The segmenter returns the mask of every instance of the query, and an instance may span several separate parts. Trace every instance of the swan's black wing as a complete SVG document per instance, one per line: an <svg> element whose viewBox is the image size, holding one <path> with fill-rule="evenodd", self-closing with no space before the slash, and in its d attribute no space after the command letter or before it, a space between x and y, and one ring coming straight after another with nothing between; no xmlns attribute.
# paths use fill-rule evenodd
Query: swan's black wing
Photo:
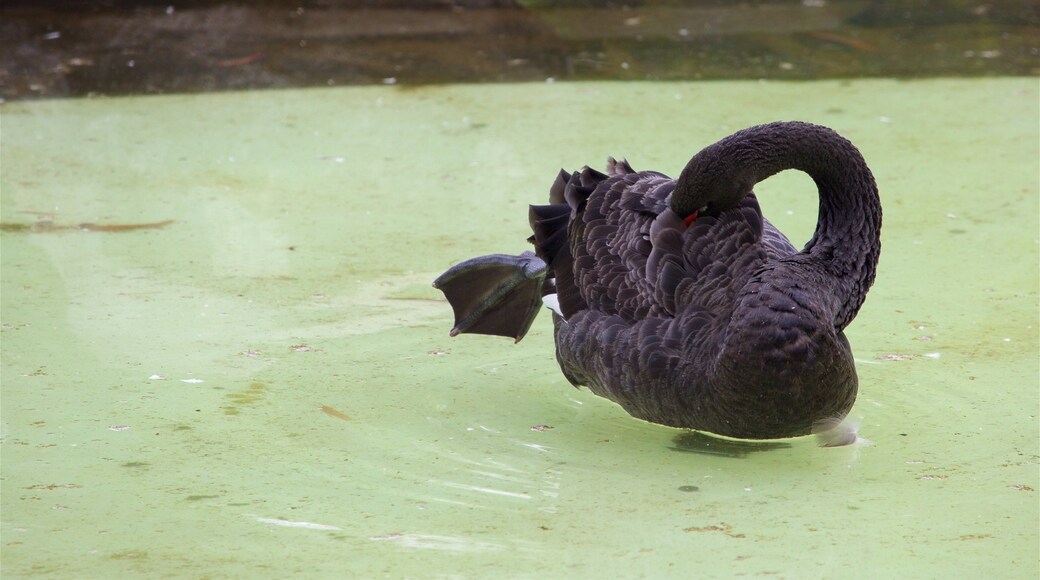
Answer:
<svg viewBox="0 0 1040 580"><path fill-rule="evenodd" d="M787 236L776 228L769 220L763 217L763 224L761 240L763 248L768 254L770 259L780 259L798 253L798 249L792 244Z"/></svg>
<svg viewBox="0 0 1040 580"><path fill-rule="evenodd" d="M569 210L566 243L552 244L550 276L556 276L556 290L566 322L558 321L556 332L558 360L566 376L575 384L587 385L594 392L618 403L634 416L665 424L688 425L690 420L679 409L708 414L708 409L697 410L692 401L716 404L704 392L708 369L721 346L722 330L729 321L738 292L767 260L796 252L784 236L764 220L755 195L747 195L737 207L717 215L704 215L688 225L668 208L675 182L657 172L634 172L625 164L610 163L607 175L587 169L563 178L564 195L551 195L552 209L564 201ZM546 254L539 240L557 240L554 222L533 222L539 255Z"/></svg>
<svg viewBox="0 0 1040 580"><path fill-rule="evenodd" d="M587 168L570 175L560 173L549 197L553 205L533 207L531 220L537 252L550 266L550 277L555 277L560 306L565 319L587 309L634 323L653 317L675 318L682 310L704 308L713 316L726 315L736 292L760 263L797 252L790 242L763 217L755 195L749 194L737 207L720 215L705 215L688 226L667 207L676 183L663 174L649 171L636 172L625 162L610 161L607 175Z"/></svg>
<svg viewBox="0 0 1040 580"><path fill-rule="evenodd" d="M452 337L462 333L471 333L511 337L519 342L527 332L542 305L543 288L545 276L545 263L529 251L519 256L498 254L483 256L464 261L452 267L434 281L432 285L444 293L455 313L455 324L450 333Z"/></svg>

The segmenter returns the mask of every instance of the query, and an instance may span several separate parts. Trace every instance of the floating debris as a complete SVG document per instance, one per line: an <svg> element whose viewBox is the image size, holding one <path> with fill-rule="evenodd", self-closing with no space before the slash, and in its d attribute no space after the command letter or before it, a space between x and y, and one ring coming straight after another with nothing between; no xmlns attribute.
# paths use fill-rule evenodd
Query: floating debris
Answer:
<svg viewBox="0 0 1040 580"><path fill-rule="evenodd" d="M295 352L311 352L317 350L312 347L308 345L304 344L297 345L293 345L288 348Z"/></svg>
<svg viewBox="0 0 1040 580"><path fill-rule="evenodd" d="M4 323L0 324L0 328L7 330L14 330L23 328L27 328L31 326L31 323L16 323L18 324L10 323Z"/></svg>
<svg viewBox="0 0 1040 580"><path fill-rule="evenodd" d="M116 425L112 426L109 426L108 429L112 431L125 431L130 429L131 427L128 425Z"/></svg>
<svg viewBox="0 0 1040 580"><path fill-rule="evenodd" d="M263 59L264 56L262 52L256 52L242 57L225 59L217 62L217 66L224 68L240 66L253 63Z"/></svg>
<svg viewBox="0 0 1040 580"><path fill-rule="evenodd" d="M173 223L173 220L166 220L158 222L123 224L105 224L83 223L75 225L64 225L56 224L48 219L42 219L32 224L6 222L0 223L0 231L20 233L52 233L70 231L103 232L119 233L147 229L159 229Z"/></svg>
<svg viewBox="0 0 1040 580"><path fill-rule="evenodd" d="M879 49L876 45L856 38L822 31L811 31L808 35L818 40L841 45L863 52L875 52Z"/></svg>
<svg viewBox="0 0 1040 580"><path fill-rule="evenodd" d="M745 534L737 533L733 533L732 528L729 524L722 523L718 525L711 525L700 527L688 527L683 529L684 532L718 532L734 538L746 538Z"/></svg>
<svg viewBox="0 0 1040 580"><path fill-rule="evenodd" d="M346 420L351 420L350 416L335 409L329 406L325 405L321 405L320 410L324 413L328 415L339 419Z"/></svg>
<svg viewBox="0 0 1040 580"><path fill-rule="evenodd" d="M39 484L28 486L22 489L30 490L47 489L45 490L66 489L73 489L82 488L82 485L73 483L57 483L53 484Z"/></svg>
<svg viewBox="0 0 1040 580"><path fill-rule="evenodd" d="M202 379L194 378L191 378L187 379L180 379L181 382L192 384L196 384L206 382Z"/></svg>
<svg viewBox="0 0 1040 580"><path fill-rule="evenodd" d="M532 432L533 431L544 431L548 430L553 429L553 427L548 425L536 425L531 427Z"/></svg>

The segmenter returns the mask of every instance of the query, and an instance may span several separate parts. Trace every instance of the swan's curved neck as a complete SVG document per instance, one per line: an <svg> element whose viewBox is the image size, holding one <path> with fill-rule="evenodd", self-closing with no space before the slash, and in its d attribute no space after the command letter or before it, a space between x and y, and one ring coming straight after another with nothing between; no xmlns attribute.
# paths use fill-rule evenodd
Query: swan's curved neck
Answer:
<svg viewBox="0 0 1040 580"><path fill-rule="evenodd" d="M782 122L758 126L736 133L701 151L687 165L680 176L672 200L672 210L684 217L706 205L724 210L737 204L757 182L786 169L797 169L811 176L819 189L819 215L815 232L800 254L789 259L795 263L809 260L823 267L832 278L842 302L834 314L835 327L842 328L854 317L874 279L880 247L881 207L875 180L862 156L852 143L828 128L801 122Z"/></svg>

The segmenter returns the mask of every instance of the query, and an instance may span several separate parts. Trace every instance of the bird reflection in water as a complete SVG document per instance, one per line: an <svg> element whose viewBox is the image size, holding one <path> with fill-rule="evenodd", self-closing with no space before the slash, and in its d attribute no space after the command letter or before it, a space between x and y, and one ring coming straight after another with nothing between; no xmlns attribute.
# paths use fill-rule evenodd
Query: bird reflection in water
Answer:
<svg viewBox="0 0 1040 580"><path fill-rule="evenodd" d="M677 435L672 439L673 445L669 449L674 451L735 458L745 458L751 453L790 448L790 443L775 441L746 441L720 438L698 431L687 431Z"/></svg>

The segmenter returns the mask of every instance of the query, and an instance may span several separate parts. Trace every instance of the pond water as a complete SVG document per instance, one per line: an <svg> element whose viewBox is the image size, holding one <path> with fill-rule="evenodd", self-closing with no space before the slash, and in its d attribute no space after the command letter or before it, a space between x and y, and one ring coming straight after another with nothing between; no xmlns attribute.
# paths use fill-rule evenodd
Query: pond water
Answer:
<svg viewBox="0 0 1040 580"><path fill-rule="evenodd" d="M537 82L510 84L305 88L275 91L3 102L0 197L2 363L0 536L4 577L643 577L1038 577L1040 426L1040 295L1040 81L1013 76L969 79L668 82ZM860 374L860 397L852 412L867 444L821 449L812 438L756 443L727 441L637 421L610 402L570 386L555 364L549 316L541 316L523 342L480 336L448 337L454 316L431 280L461 258L527 249L527 204L542 202L559 168L601 167L609 154L675 176L695 151L741 128L780 119L806 120L833 127L858 145L876 175L885 209L881 263L876 284L848 332ZM816 190L808 176L787 171L756 187L766 215L798 244L808 239L816 222Z"/></svg>
<svg viewBox="0 0 1040 580"><path fill-rule="evenodd" d="M593 577L615 576L956 577L965 572L1031 579L1037 575L1037 385L1038 123L1036 78L989 80L530 84L403 89L379 87L3 104L3 523L3 572L12 577L190 576ZM853 412L869 445L823 449L809 437L760 446L707 439L632 419L615 405L569 386L553 362L550 321L543 315L523 343L478 335L448 339L452 311L429 282L453 261L481 253L524 249L527 204L542 200L558 167L602 163L610 154L675 175L695 150L739 128L778 118L810 119L836 128L859 145L876 173L885 207L884 248L877 283L849 333L861 375L861 395ZM815 221L815 191L808 177L789 171L758 187L767 215L796 239L807 239Z"/></svg>

